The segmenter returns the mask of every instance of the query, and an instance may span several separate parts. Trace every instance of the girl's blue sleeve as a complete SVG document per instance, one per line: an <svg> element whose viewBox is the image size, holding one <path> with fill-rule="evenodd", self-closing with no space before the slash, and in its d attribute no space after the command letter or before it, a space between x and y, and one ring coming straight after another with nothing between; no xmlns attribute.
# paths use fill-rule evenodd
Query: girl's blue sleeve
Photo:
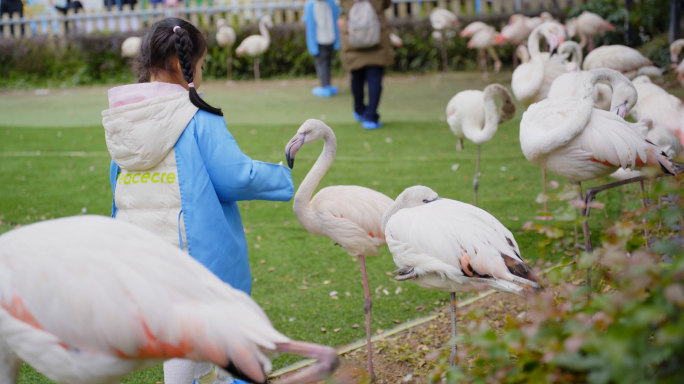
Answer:
<svg viewBox="0 0 684 384"><path fill-rule="evenodd" d="M221 202L251 200L288 201L292 199L294 191L294 186L291 175L291 170L285 166L256 161L243 154L233 137L227 129L224 118L200 110L196 115L194 120L198 123L197 140L203 160L211 181Z"/></svg>

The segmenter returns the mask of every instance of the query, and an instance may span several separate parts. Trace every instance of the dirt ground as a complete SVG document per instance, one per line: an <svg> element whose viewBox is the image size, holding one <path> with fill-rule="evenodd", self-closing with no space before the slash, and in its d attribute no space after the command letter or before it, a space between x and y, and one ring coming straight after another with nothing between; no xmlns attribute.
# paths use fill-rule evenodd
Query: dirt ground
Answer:
<svg viewBox="0 0 684 384"><path fill-rule="evenodd" d="M426 315L435 314L439 316L435 319L386 338L381 338L373 343L373 360L376 377L375 384L426 383L428 375L432 370L441 352L448 349L447 344L451 336L450 305L435 301L431 314L426 310ZM528 310L526 298L500 293L495 293L457 310L457 324L460 329L472 321L467 315L472 311L478 309L482 310L480 319L485 318L492 328L500 329L504 327L506 316L519 316ZM368 383L367 370L367 355L365 346L340 356L341 364L332 381L341 384L355 384Z"/></svg>

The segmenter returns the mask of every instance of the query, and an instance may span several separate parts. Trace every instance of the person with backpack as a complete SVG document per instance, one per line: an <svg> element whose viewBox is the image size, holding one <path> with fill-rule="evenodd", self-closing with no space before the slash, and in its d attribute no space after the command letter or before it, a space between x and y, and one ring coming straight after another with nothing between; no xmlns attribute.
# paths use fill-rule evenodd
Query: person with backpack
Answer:
<svg viewBox="0 0 684 384"><path fill-rule="evenodd" d="M351 72L351 86L354 102L353 117L366 129L376 129L381 127L380 117L377 111L382 90L382 81L385 67L393 65L395 58L390 38L390 30L384 15L383 11L391 6L391 0L341 0L341 4L347 16L342 33L342 66ZM364 90L366 83L368 87L368 105L364 103Z"/></svg>
<svg viewBox="0 0 684 384"><path fill-rule="evenodd" d="M339 28L337 22L339 15L339 9L334 0L308 0L305 5L304 12L304 20L306 27L306 38L307 48L310 54L314 56L316 73L320 81L321 85L312 89L312 93L316 96L321 97L330 97L338 94L338 88L331 85L331 78L332 62L335 50L339 50L340 46L340 39Z"/></svg>

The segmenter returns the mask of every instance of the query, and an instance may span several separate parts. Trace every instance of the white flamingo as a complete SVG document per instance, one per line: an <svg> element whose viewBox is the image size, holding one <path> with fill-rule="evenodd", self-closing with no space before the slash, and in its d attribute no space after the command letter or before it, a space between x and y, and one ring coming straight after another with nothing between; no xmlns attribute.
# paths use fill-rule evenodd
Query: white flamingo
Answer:
<svg viewBox="0 0 684 384"><path fill-rule="evenodd" d="M564 31L556 25L552 23L545 23L535 28L528 40L528 49L530 56L530 61L518 66L513 73L511 86L515 97L519 100L526 106L542 100L546 98L550 87L555 78L566 72L563 56L557 55L550 56L548 52L540 53L539 46L540 36L544 36L552 51L563 41Z"/></svg>
<svg viewBox="0 0 684 384"><path fill-rule="evenodd" d="M129 58L136 58L140 55L142 40L140 37L133 36L128 38L123 41L121 48L121 53L122 57Z"/></svg>
<svg viewBox="0 0 684 384"><path fill-rule="evenodd" d="M589 70L603 68L608 68L620 72L628 78L632 79L639 75L639 70L645 71L641 67L652 67L653 63L638 51L632 48L622 45L609 45L599 47L591 51L586 57L583 64L583 70Z"/></svg>
<svg viewBox="0 0 684 384"><path fill-rule="evenodd" d="M273 28L273 22L271 16L267 15L264 15L259 22L260 35L251 35L243 40L236 50L236 56L240 57L245 54L254 58L254 69L255 79L258 83L260 79L259 66L259 56L265 52L269 48L270 42L270 37L268 29Z"/></svg>
<svg viewBox="0 0 684 384"><path fill-rule="evenodd" d="M403 45L403 41L400 37L393 33L391 33L390 36L390 40L392 45L396 47L402 47Z"/></svg>
<svg viewBox="0 0 684 384"><path fill-rule="evenodd" d="M501 292L520 294L541 288L539 280L521 257L519 248L512 233L490 214L482 209L454 200L439 198L437 193L425 186L413 186L400 194L384 215L382 227L397 268L395 280L412 280L422 288L451 292L452 338L456 335L455 313L456 301L455 292L460 292L493 288ZM454 344L450 361L453 366L456 349Z"/></svg>
<svg viewBox="0 0 684 384"><path fill-rule="evenodd" d="M494 62L494 74L498 73L502 67L502 63L494 47L497 43L496 42L499 35L494 28L481 22L476 21L472 23L461 32L461 37L471 36L471 38L467 45L470 49L477 49L479 58L480 69L481 75L484 81L488 81L487 62L486 54L488 51Z"/></svg>
<svg viewBox="0 0 684 384"><path fill-rule="evenodd" d="M458 18L454 13L443 8L434 8L430 14L429 18L431 25L435 32L439 32L440 38L439 37L442 53L442 70L446 73L448 66L448 58L446 48L446 31L452 29L457 28L460 24ZM435 37L435 33L433 31L433 38Z"/></svg>
<svg viewBox="0 0 684 384"><path fill-rule="evenodd" d="M531 58L529 52L526 45L522 44L518 45L515 51L520 60L519 64L531 62Z"/></svg>
<svg viewBox="0 0 684 384"><path fill-rule="evenodd" d="M318 363L307 372L285 379L288 383L315 382L332 373L338 365L337 352L332 348L291 340L274 329L266 315L248 295L224 283L193 258L144 229L120 221L98 216L81 216L37 223L8 232L0 237L0 383L15 384L21 362L25 362L52 380L66 384L112 384L128 373L159 364L165 359L178 358L212 362L235 376L251 382L266 383L271 364L267 356L278 352L297 354L319 359Z"/></svg>
<svg viewBox="0 0 684 384"><path fill-rule="evenodd" d="M232 81L232 48L236 40L236 33L234 29L230 27L225 19L219 19L217 22L217 27L216 40L218 45L223 48L227 48L227 74L228 82L231 83Z"/></svg>
<svg viewBox="0 0 684 384"><path fill-rule="evenodd" d="M458 138L457 150L462 150L462 140L465 138L478 145L478 151L473 185L475 196L475 205L477 205L478 178L480 159L481 145L491 140L497 131L499 124L511 119L515 114L515 107L512 97L506 88L498 84L491 84L482 91L474 90L468 90L460 92L451 99L446 107L447 121L451 130ZM495 96L499 96L502 101L500 110L496 109Z"/></svg>
<svg viewBox="0 0 684 384"><path fill-rule="evenodd" d="M387 245L381 228L382 216L393 200L383 194L367 188L356 186L335 186L323 188L312 198L314 191L334 160L337 144L335 135L331 128L319 120L309 119L299 129L296 134L287 145L285 149L288 166L293 167L296 154L303 145L322 139L325 141L322 153L299 187L294 198L293 209L298 221L309 232L316 235L328 237L352 256L357 256L361 268L365 299L364 308L366 324L367 349L369 374L372 380L374 374L372 362L371 327L371 315L372 303L365 263L365 257L378 255L380 247Z"/></svg>
<svg viewBox="0 0 684 384"><path fill-rule="evenodd" d="M653 121L654 125L669 128L679 139L684 146L684 102L675 96L670 94L666 91L657 85L652 83L650 79L646 76L639 76L632 82L638 93L639 97L637 102L630 114L637 120L648 119Z"/></svg>
<svg viewBox="0 0 684 384"><path fill-rule="evenodd" d="M684 88L684 61L683 61L677 65L679 59L678 57L684 47L684 39L679 39L670 44L671 59L674 68L677 75L677 79L681 84Z"/></svg>
<svg viewBox="0 0 684 384"><path fill-rule="evenodd" d="M581 92L576 96L552 100L548 99L532 105L523 115L520 127L520 140L523 153L528 160L539 166L580 185L581 182L605 177L622 167L632 169L643 166L658 167L669 173L675 173L669 160L657 146L647 141L639 132L641 123L628 123L623 118L637 101L637 92L631 82L618 72L605 68L590 71L583 75ZM610 82L613 92L610 112L594 108L593 95L595 84L600 81ZM598 188L587 190L585 201L590 201L597 192L617 186L609 184ZM583 227L587 251L591 250L588 224L585 220ZM588 217L589 208L583 214Z"/></svg>
<svg viewBox="0 0 684 384"><path fill-rule="evenodd" d="M583 48L588 45L588 51L591 52L594 48L593 37L606 32L607 31L615 31L615 27L610 23L598 15L587 11L584 11L581 15L576 18L568 20L567 27L569 37L579 36L580 40L580 47Z"/></svg>
<svg viewBox="0 0 684 384"><path fill-rule="evenodd" d="M549 90L547 99L558 99L566 97L576 97L581 88L581 80L585 71L580 70L582 59L582 51L578 43L571 41L566 41L559 46L558 51L559 54L570 54L571 62L565 65L568 72L561 75L554 80ZM612 90L607 84L597 83L593 95L595 107L605 110L609 110L612 96Z"/></svg>
<svg viewBox="0 0 684 384"><path fill-rule="evenodd" d="M496 39L496 44L503 44L507 42L514 46L513 61L514 67L517 67L519 63L518 49L521 45L529 36L532 30L526 25L526 16L519 14L515 14L510 17L507 25L502 28L501 32Z"/></svg>

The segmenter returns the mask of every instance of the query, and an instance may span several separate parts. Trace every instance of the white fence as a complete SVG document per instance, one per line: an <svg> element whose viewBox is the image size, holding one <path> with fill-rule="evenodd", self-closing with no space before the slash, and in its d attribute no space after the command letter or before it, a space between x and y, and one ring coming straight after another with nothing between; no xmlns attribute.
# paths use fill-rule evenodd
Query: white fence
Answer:
<svg viewBox="0 0 684 384"><path fill-rule="evenodd" d="M158 20L168 17L179 17L189 20L196 26L213 27L218 19L225 18L234 27L257 22L261 14L272 14L275 24L300 22L303 12L304 0L234 0L228 5L209 6L207 0L203 0L200 6L186 7L181 3L176 7L154 7L150 4L143 10L138 4L133 8L125 4L120 11L115 5L110 11L90 11L81 9L77 14L70 8L65 15L42 16L36 17L4 14L0 22L1 38L13 38L30 37L34 35L63 36L69 33L90 33L95 31L110 32L123 32L142 29ZM542 11L562 10L571 5L571 0L490 0L450 0L429 1L393 0L395 7L390 7L386 12L387 19L425 19L435 7L447 8L459 15L467 16L486 15L501 15L521 12L534 14Z"/></svg>

